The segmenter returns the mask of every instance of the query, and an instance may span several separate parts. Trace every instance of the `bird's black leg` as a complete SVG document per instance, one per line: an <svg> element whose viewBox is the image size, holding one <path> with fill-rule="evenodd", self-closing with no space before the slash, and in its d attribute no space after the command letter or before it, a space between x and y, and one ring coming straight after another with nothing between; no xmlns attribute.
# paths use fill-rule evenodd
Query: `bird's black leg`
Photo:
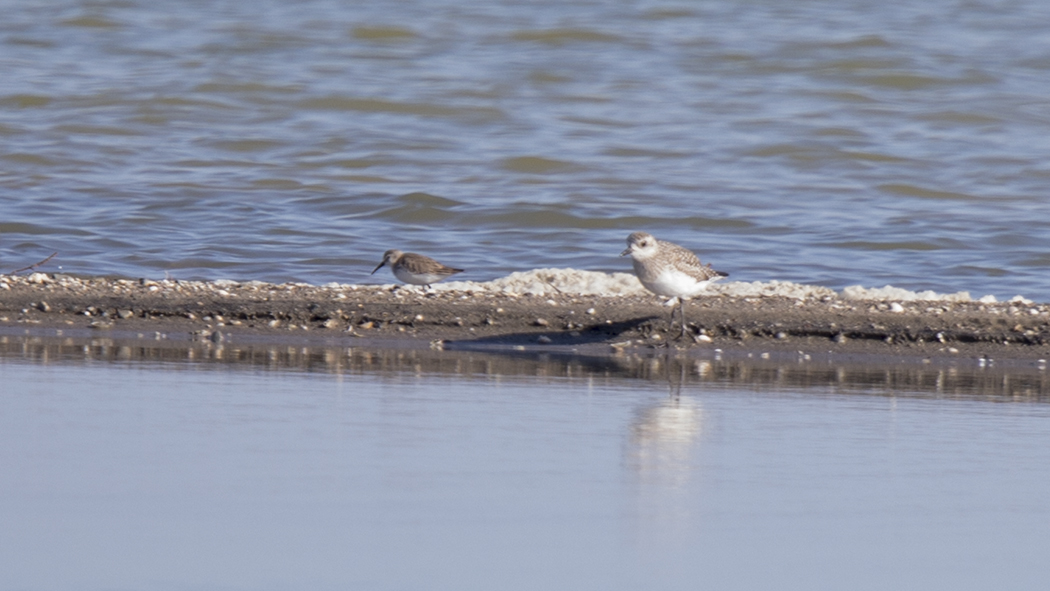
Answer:
<svg viewBox="0 0 1050 591"><path fill-rule="evenodd" d="M684 310L684 304L685 300L680 298L680 302L681 310L680 308L681 324L681 337L685 337L686 333L686 325L687 327L686 320Z"/></svg>
<svg viewBox="0 0 1050 591"><path fill-rule="evenodd" d="M674 307L672 307L670 317L668 330L668 334L672 334L673 332L674 314Z"/></svg>

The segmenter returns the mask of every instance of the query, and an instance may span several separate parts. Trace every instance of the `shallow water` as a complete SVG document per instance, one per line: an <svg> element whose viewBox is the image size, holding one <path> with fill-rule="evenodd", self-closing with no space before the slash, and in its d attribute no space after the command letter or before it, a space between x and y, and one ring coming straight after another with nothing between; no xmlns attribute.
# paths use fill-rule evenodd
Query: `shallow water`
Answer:
<svg viewBox="0 0 1050 591"><path fill-rule="evenodd" d="M1050 539L1044 491L1050 483L1050 454L1045 445L1050 395L1044 372L985 368L867 367L651 357L627 359L430 351L376 351L269 347L206 355L168 344L133 349L111 341L70 342L8 338L0 349L0 470L0 569L9 588L447 589L625 588L988 589L1009 580L1011 589L1040 588L1050 571L1041 555Z"/></svg>
<svg viewBox="0 0 1050 591"><path fill-rule="evenodd" d="M1050 47L1046 3L943 0L914 4L859 2L549 2L520 4L411 1L369 6L320 0L151 3L71 0L45 3L3 2L0 43L0 271L9 271L60 252L46 270L128 276L354 283L379 280L367 276L387 247L418 250L470 271L465 279L483 280L541 266L627 271L618 253L628 232L642 229L693 248L735 279L897 287L1049 300L1050 178L1044 156L1050 149Z"/></svg>

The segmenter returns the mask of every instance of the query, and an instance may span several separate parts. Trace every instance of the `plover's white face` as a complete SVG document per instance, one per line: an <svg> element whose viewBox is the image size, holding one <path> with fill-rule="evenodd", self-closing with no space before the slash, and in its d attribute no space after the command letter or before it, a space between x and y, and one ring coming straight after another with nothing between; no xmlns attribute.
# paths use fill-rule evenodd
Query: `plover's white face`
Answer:
<svg viewBox="0 0 1050 591"><path fill-rule="evenodd" d="M643 232L634 232L628 236L627 241L628 248L621 253L621 256L629 255L636 260L643 260L655 256L658 250L658 244L656 239L650 234Z"/></svg>

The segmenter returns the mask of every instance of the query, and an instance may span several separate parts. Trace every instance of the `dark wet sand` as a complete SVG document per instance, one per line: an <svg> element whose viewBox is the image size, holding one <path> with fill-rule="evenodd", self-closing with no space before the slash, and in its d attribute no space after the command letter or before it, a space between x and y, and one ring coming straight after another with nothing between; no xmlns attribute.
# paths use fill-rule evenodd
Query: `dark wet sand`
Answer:
<svg viewBox="0 0 1050 591"><path fill-rule="evenodd" d="M0 276L0 333L60 331L65 334L153 335L163 339L223 342L287 342L364 347L539 349L594 354L672 348L698 352L720 350L727 355L843 355L878 358L981 358L1039 360L1050 354L1050 305L1016 302L995 303L926 301L892 303L835 298L733 297L717 295L695 300L686 305L691 334L682 340L667 329L670 309L654 296L525 296L464 292L423 293L416 289L389 289L376 286L321 287L293 284L183 282L89 278L35 274L28 276Z"/></svg>

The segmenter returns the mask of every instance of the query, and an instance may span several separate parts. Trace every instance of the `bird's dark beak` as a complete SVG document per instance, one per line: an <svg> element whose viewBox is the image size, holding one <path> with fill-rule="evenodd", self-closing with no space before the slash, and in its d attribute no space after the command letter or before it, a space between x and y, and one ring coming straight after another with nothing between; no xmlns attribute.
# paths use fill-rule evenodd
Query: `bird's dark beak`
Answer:
<svg viewBox="0 0 1050 591"><path fill-rule="evenodd" d="M386 261L384 260L369 274L372 275L386 264Z"/></svg>
<svg viewBox="0 0 1050 591"><path fill-rule="evenodd" d="M632 249L628 248L624 250L619 256L626 256L630 254Z"/></svg>

